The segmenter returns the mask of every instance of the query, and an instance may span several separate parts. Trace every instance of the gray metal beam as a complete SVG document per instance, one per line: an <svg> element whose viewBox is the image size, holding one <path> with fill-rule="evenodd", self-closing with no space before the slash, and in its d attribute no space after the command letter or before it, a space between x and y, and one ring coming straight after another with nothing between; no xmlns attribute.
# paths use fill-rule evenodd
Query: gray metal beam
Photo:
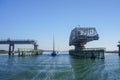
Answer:
<svg viewBox="0 0 120 80"><path fill-rule="evenodd" d="M1 42L0 40L0 44L34 44L36 42L33 40L2 40Z"/></svg>

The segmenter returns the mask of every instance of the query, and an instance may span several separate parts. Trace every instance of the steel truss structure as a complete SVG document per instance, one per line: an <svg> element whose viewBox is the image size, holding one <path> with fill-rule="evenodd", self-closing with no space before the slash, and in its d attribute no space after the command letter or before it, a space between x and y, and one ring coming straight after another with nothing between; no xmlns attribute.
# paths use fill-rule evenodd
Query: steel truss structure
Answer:
<svg viewBox="0 0 120 80"><path fill-rule="evenodd" d="M85 44L88 42L95 40L98 40L99 38L99 36L95 28L93 27L78 27L74 28L71 32L71 34L69 39L69 43L70 47L72 45L74 45L76 50L79 49L83 49Z"/></svg>

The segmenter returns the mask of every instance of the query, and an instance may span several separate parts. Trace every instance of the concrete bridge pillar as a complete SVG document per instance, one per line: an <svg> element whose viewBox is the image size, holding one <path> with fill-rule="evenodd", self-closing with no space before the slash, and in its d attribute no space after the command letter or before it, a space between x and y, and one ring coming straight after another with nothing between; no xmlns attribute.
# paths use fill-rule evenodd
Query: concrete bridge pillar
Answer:
<svg viewBox="0 0 120 80"><path fill-rule="evenodd" d="M82 50L86 47L84 46L85 44L85 43L80 43L75 45L75 50Z"/></svg>
<svg viewBox="0 0 120 80"><path fill-rule="evenodd" d="M13 51L14 53L14 44L9 44L9 53L7 54L12 55L10 54L14 55Z"/></svg>

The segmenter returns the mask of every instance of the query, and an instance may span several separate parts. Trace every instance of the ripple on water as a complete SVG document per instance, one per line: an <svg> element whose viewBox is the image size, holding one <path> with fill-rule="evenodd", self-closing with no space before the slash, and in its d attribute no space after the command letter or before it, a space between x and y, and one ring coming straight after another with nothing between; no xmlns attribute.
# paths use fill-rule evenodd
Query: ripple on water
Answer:
<svg viewBox="0 0 120 80"><path fill-rule="evenodd" d="M0 55L0 80L120 80L120 59L117 54L105 54L105 58L104 60L98 59L78 59L68 56L70 55L64 54L60 54L55 57L51 57L50 54L45 54L43 55L30 57L16 57L18 56L13 57L9 57L6 55Z"/></svg>

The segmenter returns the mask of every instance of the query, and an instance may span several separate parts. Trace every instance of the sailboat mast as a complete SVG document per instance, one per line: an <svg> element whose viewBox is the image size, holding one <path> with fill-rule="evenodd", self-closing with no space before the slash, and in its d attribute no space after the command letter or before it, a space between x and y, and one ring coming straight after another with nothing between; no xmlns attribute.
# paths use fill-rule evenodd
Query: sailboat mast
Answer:
<svg viewBox="0 0 120 80"><path fill-rule="evenodd" d="M54 38L54 34L53 36L53 52L55 49L55 45Z"/></svg>
<svg viewBox="0 0 120 80"><path fill-rule="evenodd" d="M55 48L55 44L54 35L53 36L53 51L51 55L54 56L56 56Z"/></svg>

